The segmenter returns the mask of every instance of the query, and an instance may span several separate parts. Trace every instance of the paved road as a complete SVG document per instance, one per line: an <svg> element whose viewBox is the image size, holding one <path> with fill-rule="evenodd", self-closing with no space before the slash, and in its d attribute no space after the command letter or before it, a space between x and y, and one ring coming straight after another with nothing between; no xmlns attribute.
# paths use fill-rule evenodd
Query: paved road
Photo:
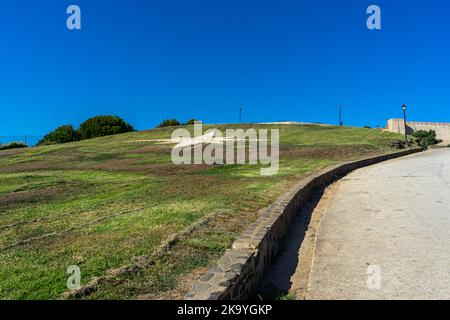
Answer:
<svg viewBox="0 0 450 320"><path fill-rule="evenodd" d="M386 162L355 171L339 182L326 209L318 230L316 246L307 294L307 299L450 299L450 149L426 152ZM378 278L377 270L381 271Z"/></svg>

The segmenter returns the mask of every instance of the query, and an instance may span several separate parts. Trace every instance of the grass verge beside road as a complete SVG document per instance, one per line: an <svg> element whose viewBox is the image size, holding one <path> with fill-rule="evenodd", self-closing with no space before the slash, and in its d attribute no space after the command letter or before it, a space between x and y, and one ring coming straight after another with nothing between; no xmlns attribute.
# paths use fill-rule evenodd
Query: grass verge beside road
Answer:
<svg viewBox="0 0 450 320"><path fill-rule="evenodd" d="M327 166L341 162L393 151L388 145L400 137L395 134L368 129L312 125L258 125L259 128L280 128L280 170L277 176L264 177L259 175L259 166L237 165L173 165L170 159L171 145L138 141L170 137L172 127L106 137L61 145L0 151L0 299L57 299L66 291L66 268L71 265L80 266L83 285L93 278L107 275L109 271L150 256L163 241L208 216L213 216L208 223L181 237L165 255L154 257L152 265L136 274L116 276L114 281L101 285L97 291L86 297L90 299L181 298L197 275L214 263L244 228L258 217L258 210L268 205L295 182ZM220 125L217 129L256 127L253 125Z"/></svg>

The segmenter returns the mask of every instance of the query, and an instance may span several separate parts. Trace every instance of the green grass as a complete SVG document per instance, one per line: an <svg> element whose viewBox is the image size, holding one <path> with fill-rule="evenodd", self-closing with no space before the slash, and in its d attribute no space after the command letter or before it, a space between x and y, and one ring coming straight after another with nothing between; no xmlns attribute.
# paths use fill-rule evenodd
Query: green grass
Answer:
<svg viewBox="0 0 450 320"><path fill-rule="evenodd" d="M327 166L341 162L393 151L388 146L398 135L368 129L306 125L261 125L260 128L276 128L280 130L280 170L276 176L264 177L260 175L260 165L195 165L175 166L170 159L171 146L137 140L169 138L173 127L117 135L61 145L0 151L0 299L58 299L66 290L66 268L71 265L79 265L82 273L82 284L88 283L93 277L107 275L108 271L132 263L137 257L150 256L163 241L205 217L215 215L208 224L183 237L166 255L154 259L154 265L135 275L117 277L114 283L104 285L86 299L110 299L146 297L179 297L187 289L186 284L192 282L196 273L212 265L246 226L256 219L258 210L270 204L293 183ZM220 130L238 127L219 125ZM245 129L251 125L238 126Z"/></svg>
<svg viewBox="0 0 450 320"><path fill-rule="evenodd" d="M295 300L295 296L291 293L289 293L287 294L279 297L278 296L276 300L281 301L291 301Z"/></svg>

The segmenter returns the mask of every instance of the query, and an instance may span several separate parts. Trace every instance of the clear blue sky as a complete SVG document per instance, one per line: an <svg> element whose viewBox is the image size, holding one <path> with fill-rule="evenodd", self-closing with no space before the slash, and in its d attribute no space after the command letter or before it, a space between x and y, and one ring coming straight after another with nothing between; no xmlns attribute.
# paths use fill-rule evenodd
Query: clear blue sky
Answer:
<svg viewBox="0 0 450 320"><path fill-rule="evenodd" d="M244 122L287 120L337 123L337 104L344 104L344 122L348 125L384 125L388 118L401 116L401 104L408 103L410 120L450 121L450 2L441 0L413 1L313 0L146 0L16 0L2 2L0 9L0 135L42 134L62 124L70 123L77 125L90 116L101 114L115 114L123 117L138 129L152 128L164 118L176 117L183 121L194 117L209 123L237 122L239 105L244 105ZM69 31L66 27L66 7L71 4L80 5L82 12L82 31ZM382 31L371 31L366 28L366 8L372 3L382 8Z"/></svg>

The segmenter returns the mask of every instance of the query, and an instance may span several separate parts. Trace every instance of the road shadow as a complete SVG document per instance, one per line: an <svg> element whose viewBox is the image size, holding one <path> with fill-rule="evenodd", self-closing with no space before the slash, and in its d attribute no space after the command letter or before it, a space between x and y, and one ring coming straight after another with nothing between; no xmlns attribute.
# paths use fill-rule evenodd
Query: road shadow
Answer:
<svg viewBox="0 0 450 320"><path fill-rule="evenodd" d="M275 299L287 295L292 285L291 279L296 271L299 261L299 253L310 223L312 214L324 193L324 189L314 191L310 199L297 214L290 226L287 234L281 246L279 253L274 261L266 272L258 291L258 296L263 299Z"/></svg>

